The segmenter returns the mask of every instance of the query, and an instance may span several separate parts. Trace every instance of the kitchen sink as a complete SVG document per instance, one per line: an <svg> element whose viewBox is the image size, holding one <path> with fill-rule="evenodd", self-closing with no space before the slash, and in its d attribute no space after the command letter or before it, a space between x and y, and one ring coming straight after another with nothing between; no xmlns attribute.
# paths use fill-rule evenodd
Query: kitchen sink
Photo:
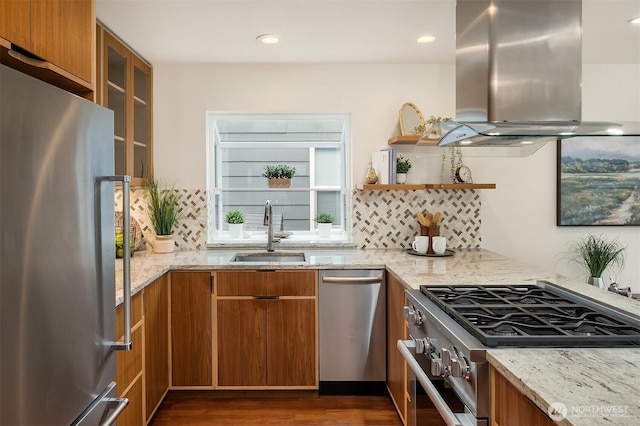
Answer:
<svg viewBox="0 0 640 426"><path fill-rule="evenodd" d="M275 262L304 262L306 258L304 253L290 252L254 252L250 253L236 253L230 262L262 262L266 263Z"/></svg>

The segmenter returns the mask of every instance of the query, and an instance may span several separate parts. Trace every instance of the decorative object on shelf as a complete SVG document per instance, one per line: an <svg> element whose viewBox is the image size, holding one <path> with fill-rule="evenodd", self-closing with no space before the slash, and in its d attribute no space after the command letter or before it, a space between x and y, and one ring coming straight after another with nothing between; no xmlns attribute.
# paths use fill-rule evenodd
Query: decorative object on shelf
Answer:
<svg viewBox="0 0 640 426"><path fill-rule="evenodd" d="M602 273L609 267L621 269L624 265L624 257L625 247L618 243L617 239L610 240L603 236L588 235L588 236L572 244L570 251L571 260L585 267L589 271L588 283L605 289Z"/></svg>
<svg viewBox="0 0 640 426"><path fill-rule="evenodd" d="M396 159L396 183L403 184L406 182L407 174L412 167L410 160L400 155Z"/></svg>
<svg viewBox="0 0 640 426"><path fill-rule="evenodd" d="M426 128L422 135L422 139L439 139L442 135L441 131L438 125L446 121L450 121L452 117L436 117L432 115L426 122Z"/></svg>
<svg viewBox="0 0 640 426"><path fill-rule="evenodd" d="M268 186L270 188L289 188L291 184L291 180L296 172L296 168L288 165L277 164L279 165L269 165L265 166L264 171L262 176L267 178Z"/></svg>
<svg viewBox="0 0 640 426"><path fill-rule="evenodd" d="M461 165L456 169L454 178L454 182L457 183L464 183L468 184L473 183L472 178L471 172L470 168L464 165Z"/></svg>
<svg viewBox="0 0 640 426"><path fill-rule="evenodd" d="M399 111L399 122L401 135L405 135L409 134L408 129L413 129L412 134L418 134L421 128L423 133L425 126L425 122L422 113L414 103L406 102L401 107Z"/></svg>
<svg viewBox="0 0 640 426"><path fill-rule="evenodd" d="M638 139L624 137L610 136L601 138L593 137L574 137L569 140L557 142L557 226L580 226L591 225L596 226L613 225L640 226L640 176L637 172L640 156L636 148Z"/></svg>
<svg viewBox="0 0 640 426"><path fill-rule="evenodd" d="M374 184L378 182L378 177L373 167L370 162L365 180L366 184Z"/></svg>
<svg viewBox="0 0 640 426"><path fill-rule="evenodd" d="M167 188L163 188L157 179L148 180L149 200L147 204L149 209L149 215L156 234L156 238L153 249L154 253L172 253L175 249L175 244L173 236L173 227L178 219L178 194L173 187Z"/></svg>
<svg viewBox="0 0 640 426"><path fill-rule="evenodd" d="M415 215L420 225L420 235L429 237L429 243L427 251L427 254L434 254L433 243L433 237L439 236L440 225L444 218L441 212L432 213L426 210L425 213L419 212Z"/></svg>
<svg viewBox="0 0 640 426"><path fill-rule="evenodd" d="M227 212L225 216L225 221L228 223L230 236L232 238L242 238L243 225L245 221L245 217L243 213L238 209L234 209Z"/></svg>
<svg viewBox="0 0 640 426"><path fill-rule="evenodd" d="M315 220L318 225L319 234L320 238L329 238L330 236L333 223L334 217L328 213L322 212L318 214Z"/></svg>
<svg viewBox="0 0 640 426"><path fill-rule="evenodd" d="M445 184L445 165L447 162L447 157L449 157L450 169L450 175L451 183L458 183L456 179L456 173L459 168L463 166L462 161L462 151L460 147L454 147L452 146L447 149L442 149L441 175L442 183Z"/></svg>

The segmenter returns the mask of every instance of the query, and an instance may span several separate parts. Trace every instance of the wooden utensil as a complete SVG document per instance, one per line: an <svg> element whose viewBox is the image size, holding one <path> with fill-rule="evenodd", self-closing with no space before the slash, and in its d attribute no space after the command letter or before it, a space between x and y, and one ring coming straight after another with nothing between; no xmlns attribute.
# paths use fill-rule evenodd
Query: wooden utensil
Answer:
<svg viewBox="0 0 640 426"><path fill-rule="evenodd" d="M441 212L436 212L433 217L433 224L437 226L442 222L443 218L443 216Z"/></svg>
<svg viewBox="0 0 640 426"><path fill-rule="evenodd" d="M434 223L433 220L433 214L427 211L426 214L426 221L425 226L431 226L432 223Z"/></svg>

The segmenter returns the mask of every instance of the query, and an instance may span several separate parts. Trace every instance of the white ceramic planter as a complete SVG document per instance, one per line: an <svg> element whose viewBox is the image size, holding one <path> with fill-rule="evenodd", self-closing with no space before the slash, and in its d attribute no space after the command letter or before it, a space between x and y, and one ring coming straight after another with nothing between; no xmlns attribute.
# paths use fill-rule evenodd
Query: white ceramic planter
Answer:
<svg viewBox="0 0 640 426"><path fill-rule="evenodd" d="M318 223L319 234L320 238L329 238L331 234L332 224L333 223Z"/></svg>
<svg viewBox="0 0 640 426"><path fill-rule="evenodd" d="M229 233L231 238L242 238L243 226L242 222L239 224L229 224Z"/></svg>
<svg viewBox="0 0 640 426"><path fill-rule="evenodd" d="M171 253L175 251L175 247L174 238L173 234L169 235L157 235L154 244L153 249L154 253Z"/></svg>
<svg viewBox="0 0 640 426"><path fill-rule="evenodd" d="M396 183L400 184L404 184L405 183L407 178L407 174L405 173L397 173L396 176Z"/></svg>

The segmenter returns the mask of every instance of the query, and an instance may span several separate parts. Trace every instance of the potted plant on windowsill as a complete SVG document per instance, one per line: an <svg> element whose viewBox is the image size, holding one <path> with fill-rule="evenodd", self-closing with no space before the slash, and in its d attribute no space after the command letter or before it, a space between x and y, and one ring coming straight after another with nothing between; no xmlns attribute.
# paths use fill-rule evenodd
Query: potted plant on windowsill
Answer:
<svg viewBox="0 0 640 426"><path fill-rule="evenodd" d="M410 160L400 155L396 160L396 182L403 185L406 181L408 171L412 168L412 164L411 164Z"/></svg>
<svg viewBox="0 0 640 426"><path fill-rule="evenodd" d="M291 166L279 164L277 165L269 165L265 166L263 175L262 176L267 178L268 186L270 188L289 188L291 184L291 180L296 172L296 168Z"/></svg>
<svg viewBox="0 0 640 426"><path fill-rule="evenodd" d="M624 255L625 247L619 244L617 239L609 240L602 236L587 235L589 236L574 243L571 247L572 260L584 266L589 272L588 283L601 288L605 288L602 276L604 270L609 267L620 268L624 265Z"/></svg>
<svg viewBox="0 0 640 426"><path fill-rule="evenodd" d="M232 238L242 238L243 225L245 221L245 217L243 213L238 209L234 209L227 212L225 216L225 221L228 223L230 236Z"/></svg>
<svg viewBox="0 0 640 426"><path fill-rule="evenodd" d="M175 245L173 233L173 228L178 218L178 194L173 187L169 188L162 188L161 185L156 179L148 181L149 200L147 204L149 210L149 214L156 236L153 248L154 253L172 253L175 249Z"/></svg>
<svg viewBox="0 0 640 426"><path fill-rule="evenodd" d="M319 234L320 238L329 238L331 234L332 225L334 220L333 216L328 213L323 212L319 213L315 220L318 225Z"/></svg>

